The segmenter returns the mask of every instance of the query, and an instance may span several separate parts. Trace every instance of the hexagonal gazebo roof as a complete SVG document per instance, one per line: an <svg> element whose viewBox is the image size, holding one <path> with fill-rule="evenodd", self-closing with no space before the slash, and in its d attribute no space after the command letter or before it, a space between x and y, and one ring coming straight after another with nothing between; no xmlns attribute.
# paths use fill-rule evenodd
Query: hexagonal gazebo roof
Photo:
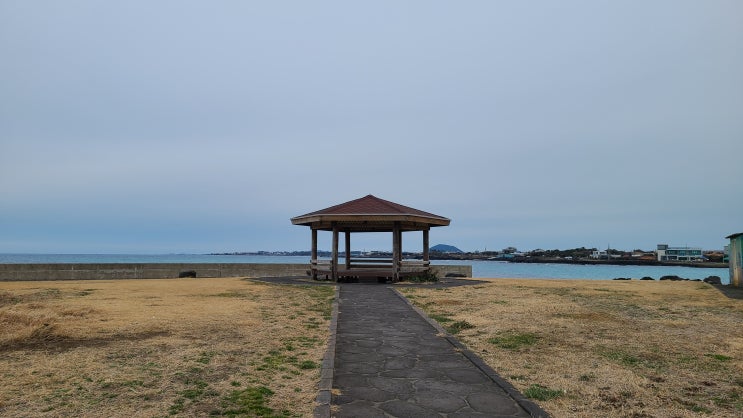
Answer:
<svg viewBox="0 0 743 418"><path fill-rule="evenodd" d="M308 226L318 230L332 231L334 222L340 231L363 232L388 232L393 230L395 223L398 222L402 231L416 231L438 226L446 226L450 225L450 219L379 198L372 195L367 196L303 215L295 217L291 219L292 224Z"/></svg>

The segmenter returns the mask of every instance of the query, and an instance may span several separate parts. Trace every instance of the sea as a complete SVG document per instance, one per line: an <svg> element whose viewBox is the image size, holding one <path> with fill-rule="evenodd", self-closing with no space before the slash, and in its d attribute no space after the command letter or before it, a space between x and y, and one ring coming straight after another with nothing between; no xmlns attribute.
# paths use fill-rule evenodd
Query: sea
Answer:
<svg viewBox="0 0 743 418"><path fill-rule="evenodd" d="M665 275L673 275L690 279L703 279L709 276L719 276L723 284L729 284L729 269L674 266L644 266L594 265L535 263L511 263L504 261L474 260L433 260L432 265L472 265L473 277L480 278L524 278L610 280L616 278L632 278L637 279L648 276L656 280ZM309 263L309 257L303 256L235 255L186 254L139 255L135 254L0 254L0 263L122 263L279 263L300 264Z"/></svg>

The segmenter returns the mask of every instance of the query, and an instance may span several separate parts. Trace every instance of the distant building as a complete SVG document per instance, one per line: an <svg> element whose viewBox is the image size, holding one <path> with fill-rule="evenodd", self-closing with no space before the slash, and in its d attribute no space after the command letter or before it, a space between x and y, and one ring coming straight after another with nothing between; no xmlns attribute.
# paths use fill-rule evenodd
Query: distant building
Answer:
<svg viewBox="0 0 743 418"><path fill-rule="evenodd" d="M730 285L737 287L743 287L743 232L731 235L725 238L731 239L728 248L729 265L730 277Z"/></svg>
<svg viewBox="0 0 743 418"><path fill-rule="evenodd" d="M593 259L608 259L608 252L604 250L595 250L597 251L592 251L591 255L589 257Z"/></svg>
<svg viewBox="0 0 743 418"><path fill-rule="evenodd" d="M702 248L698 247L671 247L666 244L658 244L657 249L657 261L703 261Z"/></svg>

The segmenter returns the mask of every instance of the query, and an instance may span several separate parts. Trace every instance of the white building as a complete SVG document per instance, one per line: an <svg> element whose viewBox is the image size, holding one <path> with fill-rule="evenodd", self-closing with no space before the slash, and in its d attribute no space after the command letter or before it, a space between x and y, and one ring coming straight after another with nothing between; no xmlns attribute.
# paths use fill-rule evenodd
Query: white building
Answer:
<svg viewBox="0 0 743 418"><path fill-rule="evenodd" d="M608 257L608 252L605 250L599 250L595 251L592 251L590 258L595 259L607 259Z"/></svg>
<svg viewBox="0 0 743 418"><path fill-rule="evenodd" d="M657 261L703 261L702 248L700 247L671 247L666 244L658 244L657 249Z"/></svg>

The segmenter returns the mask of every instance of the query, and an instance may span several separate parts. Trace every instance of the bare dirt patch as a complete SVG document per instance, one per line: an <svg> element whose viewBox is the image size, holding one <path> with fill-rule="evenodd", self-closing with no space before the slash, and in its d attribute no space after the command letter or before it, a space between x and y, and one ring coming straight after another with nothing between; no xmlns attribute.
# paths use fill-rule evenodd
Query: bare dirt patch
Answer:
<svg viewBox="0 0 743 418"><path fill-rule="evenodd" d="M331 286L282 286L258 283L236 278L202 279L31 282L0 282L0 347L0 416L123 416L208 415L237 416L311 416L319 378L319 368L327 344L329 317L334 292Z"/></svg>
<svg viewBox="0 0 743 418"><path fill-rule="evenodd" d="M473 326L457 332L457 337L516 387L557 417L739 417L743 415L743 335L740 325L743 321L743 301L727 296L710 285L698 282L580 281L523 279L493 279L487 284L443 289L409 288L399 289L433 318L445 318L444 326L453 321L463 321Z"/></svg>

